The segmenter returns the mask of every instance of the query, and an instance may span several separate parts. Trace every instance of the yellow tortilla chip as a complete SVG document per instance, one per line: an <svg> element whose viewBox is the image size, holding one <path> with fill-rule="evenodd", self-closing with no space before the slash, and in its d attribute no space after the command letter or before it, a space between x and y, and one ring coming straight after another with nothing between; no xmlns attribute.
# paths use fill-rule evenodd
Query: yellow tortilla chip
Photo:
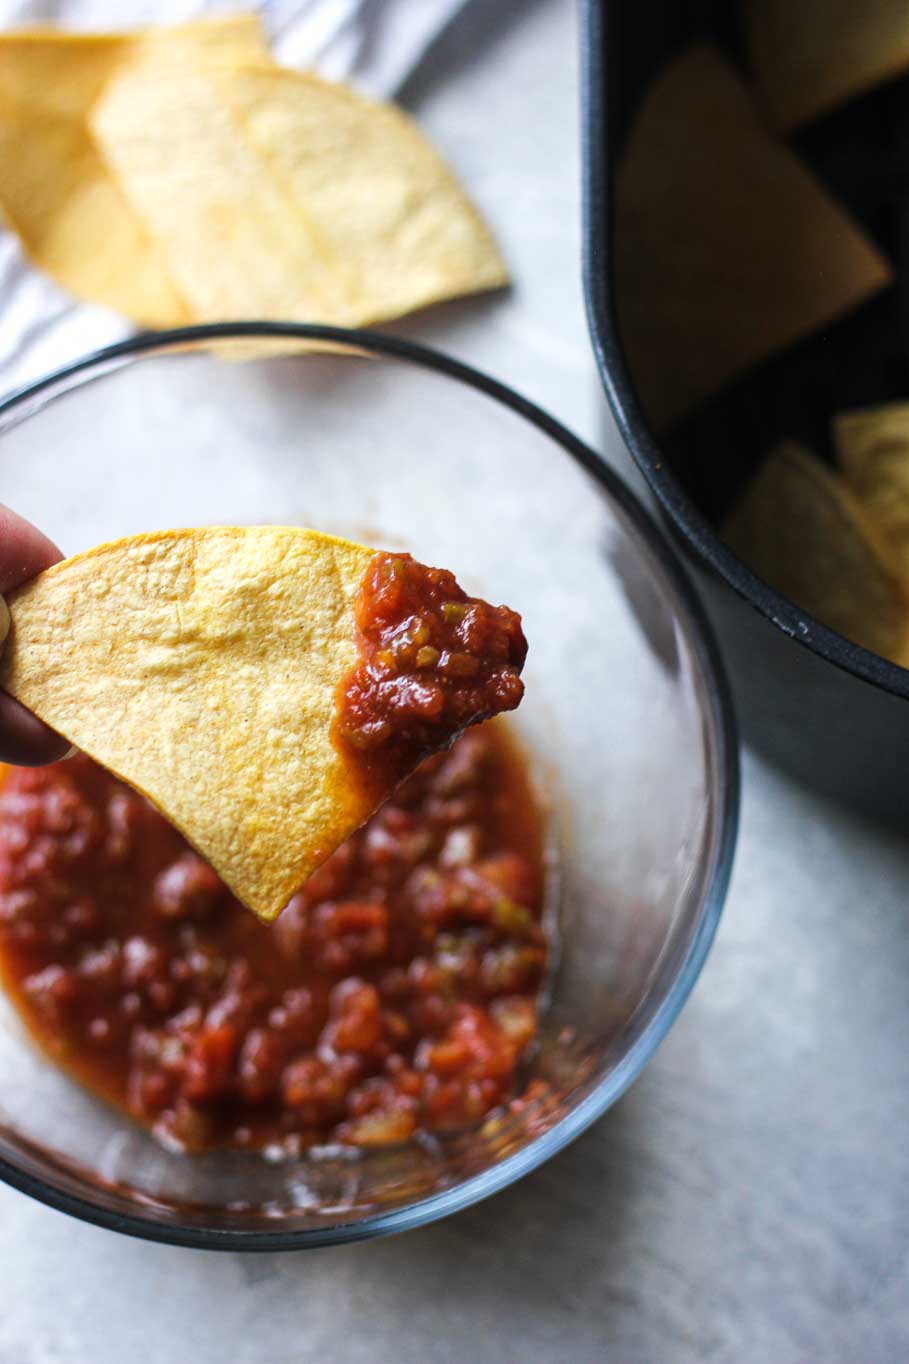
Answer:
<svg viewBox="0 0 909 1364"><path fill-rule="evenodd" d="M825 113L857 95L900 74L909 67L909 7L904 0L743 0L742 9L751 65L760 92L776 125L788 131Z"/></svg>
<svg viewBox="0 0 909 1364"><path fill-rule="evenodd" d="M413 123L400 111L360 99L349 91L312 78L261 66L218 71L206 70L162 82L150 73L129 73L106 89L91 118L95 136L133 207L165 249L174 278L197 320L262 317L355 324L396 316L441 299L502 284L506 273L489 233L445 166Z"/></svg>
<svg viewBox="0 0 909 1364"><path fill-rule="evenodd" d="M146 63L163 73L222 63L268 62L270 54L259 16L249 13L209 18L172 26L158 26L106 33L78 33L50 27L12 30L0 33L0 86L9 97L60 117L84 118L106 83L121 69Z"/></svg>
<svg viewBox="0 0 909 1364"><path fill-rule="evenodd" d="M763 127L743 83L715 48L698 44L671 61L649 89L638 112L617 178L615 251L617 308L623 343L644 410L656 432L672 426L751 367L842 315L893 282L889 263L788 148L773 139Z"/></svg>
<svg viewBox="0 0 909 1364"><path fill-rule="evenodd" d="M885 536L893 565L909 591L909 403L895 403L839 414L833 420L833 436L839 462L847 482L871 519Z"/></svg>
<svg viewBox="0 0 909 1364"><path fill-rule="evenodd" d="M352 313L361 324L397 317L441 300L504 285L508 274L489 231L449 169L411 118L394 105L367 100L344 86L280 68L249 67L211 75L211 82L247 140L291 196L347 285Z"/></svg>
<svg viewBox="0 0 909 1364"><path fill-rule="evenodd" d="M344 322L351 320L345 278L283 187L240 134L229 113L201 72L162 82L156 75L137 72L111 83L91 118L94 134L136 213L164 248L174 278L196 321L267 318Z"/></svg>
<svg viewBox="0 0 909 1364"><path fill-rule="evenodd" d="M888 564L884 542L847 486L809 451L789 440L772 450L722 528L725 541L762 578L824 624L871 651L896 660L906 651L909 602Z"/></svg>
<svg viewBox="0 0 909 1364"><path fill-rule="evenodd" d="M88 111L116 70L146 66L160 72L230 61L267 59L267 49L259 21L252 14L168 28L156 28L130 34L74 35L48 29L0 35L0 209L32 260L76 296L111 307L144 325L167 326L193 320L173 279L165 251L134 212L101 157L86 125Z"/></svg>
<svg viewBox="0 0 909 1364"><path fill-rule="evenodd" d="M0 667L0 685L94 758L147 796L213 866L238 897L264 919L273 919L317 865L367 817L381 797L367 794L352 762L331 740L336 688L357 659L354 602L374 550L305 529L284 527L212 528L137 535L112 542L57 564L9 597L12 626Z"/></svg>

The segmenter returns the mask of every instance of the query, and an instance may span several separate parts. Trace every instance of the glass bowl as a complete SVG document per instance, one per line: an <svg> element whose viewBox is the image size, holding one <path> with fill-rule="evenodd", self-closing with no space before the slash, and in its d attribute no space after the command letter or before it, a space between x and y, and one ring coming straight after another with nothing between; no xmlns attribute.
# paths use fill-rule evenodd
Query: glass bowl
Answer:
<svg viewBox="0 0 909 1364"><path fill-rule="evenodd" d="M558 1151L611 1106L656 1051L695 982L717 925L733 859L738 799L737 742L724 678L708 626L681 570L651 522L600 458L547 415L495 381L435 352L377 334L277 324L235 324L144 336L88 357L0 403L3 499L72 553L117 535L161 528L223 523L299 523L398 549L453 569L467 590L506 601L522 612L530 645L524 702L513 722L531 755L559 854L560 957L527 1081L540 1081L522 1111L495 1114L474 1131L365 1153L337 1148L276 1162L246 1153L174 1154L76 1086L34 1049L9 1005L0 1000L0 1174L11 1184L61 1210L115 1230L194 1247L268 1250L328 1244L404 1230L458 1210L506 1186Z"/></svg>

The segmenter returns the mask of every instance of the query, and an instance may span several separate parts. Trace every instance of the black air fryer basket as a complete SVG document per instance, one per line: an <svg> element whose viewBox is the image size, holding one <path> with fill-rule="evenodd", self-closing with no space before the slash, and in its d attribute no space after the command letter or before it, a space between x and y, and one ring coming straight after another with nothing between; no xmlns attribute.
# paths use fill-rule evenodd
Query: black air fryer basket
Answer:
<svg viewBox="0 0 909 1364"><path fill-rule="evenodd" d="M628 449L654 494L671 536L684 550L723 646L745 738L789 773L878 816L903 820L909 767L909 672L835 634L758 578L722 543L717 522L766 449L784 434L802 439L822 453L828 450L830 412L909 395L909 78L891 83L839 109L798 135L794 147L895 262L901 283L847 317L755 370L658 444L646 425L623 354L614 306L611 241L614 170L637 100L652 76L675 51L692 41L710 39L745 70L736 0L583 0L585 286L592 339L603 383Z"/></svg>

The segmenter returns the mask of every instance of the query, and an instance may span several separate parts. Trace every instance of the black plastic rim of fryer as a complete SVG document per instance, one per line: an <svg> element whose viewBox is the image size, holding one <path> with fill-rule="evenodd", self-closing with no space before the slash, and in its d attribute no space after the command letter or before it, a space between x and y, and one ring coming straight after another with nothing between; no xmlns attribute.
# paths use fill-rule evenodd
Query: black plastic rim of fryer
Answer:
<svg viewBox="0 0 909 1364"><path fill-rule="evenodd" d="M715 529L684 490L649 429L634 388L621 343L615 307L611 265L613 232L612 195L617 138L612 135L612 89L617 77L609 56L619 45L610 41L615 8L608 0L581 0L581 106L582 136L584 288L590 335L601 380L624 442L651 489L672 530L696 557L729 585L753 609L796 642L838 668L896 696L909 699L909 671L856 644L826 626L769 586L726 546Z"/></svg>
<svg viewBox="0 0 909 1364"><path fill-rule="evenodd" d="M87 1223L145 1240L203 1250L265 1252L309 1249L370 1239L422 1226L467 1208L514 1183L572 1142L615 1103L642 1071L669 1032L697 980L711 946L726 898L737 840L740 797L739 739L730 688L714 632L679 558L647 510L603 459L557 420L505 384L437 350L373 330L273 322L236 322L148 332L92 353L0 399L0 428L13 425L18 410L23 421L42 406L42 394L55 392L64 381L84 382L103 377L123 363L161 350L243 338L290 338L340 343L347 348L402 360L448 377L502 404L534 425L595 478L633 526L675 588L691 623L691 643L707 679L705 708L712 714L718 799L714 845L705 875L701 910L675 978L640 1035L613 1072L547 1132L501 1162L459 1184L390 1213L370 1214L357 1223L288 1231L182 1225L156 1218L154 1200L148 1200L148 1215L124 1213L54 1184L0 1157L0 1180L39 1201ZM64 1162L56 1162L64 1182L69 1173ZM199 1214L203 1209L188 1207L186 1212Z"/></svg>

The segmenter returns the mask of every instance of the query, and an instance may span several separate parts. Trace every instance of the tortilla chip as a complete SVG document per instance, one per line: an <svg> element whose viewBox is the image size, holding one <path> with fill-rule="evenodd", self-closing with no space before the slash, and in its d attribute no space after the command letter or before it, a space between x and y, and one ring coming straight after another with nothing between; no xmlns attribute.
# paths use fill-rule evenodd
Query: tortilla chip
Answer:
<svg viewBox="0 0 909 1364"><path fill-rule="evenodd" d="M141 72L112 83L96 107L92 120L94 134L133 208L164 248L174 278L196 321L268 318L347 322L351 316L342 272L271 172L242 137L222 102L201 72L165 82Z"/></svg>
<svg viewBox="0 0 909 1364"><path fill-rule="evenodd" d="M186 66L268 58L265 40L256 16L248 15L126 34L80 35L41 30L0 35L0 209L32 260L76 296L106 305L146 326L176 325L193 320L172 277L166 253L133 210L100 155L86 124L88 111L114 73L125 66L147 65L160 72L179 70Z"/></svg>
<svg viewBox="0 0 909 1364"><path fill-rule="evenodd" d="M280 68L249 67L210 77L242 133L309 221L335 269L345 278L352 315L363 324L397 317L441 300L505 285L508 274L489 231L444 162L413 121L397 107L365 99L344 86Z"/></svg>
<svg viewBox="0 0 909 1364"><path fill-rule="evenodd" d="M885 535L893 566L909 591L909 403L894 403L836 415L833 422L834 441L840 466L850 487L875 525Z"/></svg>
<svg viewBox="0 0 909 1364"><path fill-rule="evenodd" d="M857 500L842 481L806 449L791 441L784 441L770 453L722 528L725 541L760 577L827 626L875 653L896 659L906 650L909 602L886 560L886 546Z"/></svg>
<svg viewBox="0 0 909 1364"><path fill-rule="evenodd" d="M202 19L184 24L155 26L109 33L79 33L52 27L14 30L0 33L0 86L8 96L41 111L61 117L83 118L108 81L127 65L149 64L159 71L174 71L206 65L269 61L269 51L259 16L250 13Z"/></svg>
<svg viewBox="0 0 909 1364"><path fill-rule="evenodd" d="M9 597L13 625L0 666L0 684L79 747L149 798L213 866L237 896L265 920L275 917L313 869L370 814L378 799L365 793L352 762L331 740L336 687L357 659L354 601L374 550L312 531L288 527L214 528L138 535L106 544L53 566Z"/></svg>
<svg viewBox="0 0 909 1364"><path fill-rule="evenodd" d="M505 272L490 235L445 166L406 115L310 77L261 66L184 74L163 84L149 73L130 74L110 85L94 110L91 127L133 207L164 247L179 288L197 321L271 316L289 320L358 324L396 316L440 299L504 283Z"/></svg>
<svg viewBox="0 0 909 1364"><path fill-rule="evenodd" d="M783 130L794 129L909 68L909 7L904 0L742 0L743 18L752 70L764 101L775 123Z"/></svg>
<svg viewBox="0 0 909 1364"><path fill-rule="evenodd" d="M671 61L644 96L618 173L616 189L616 294L622 338L645 413L656 432L671 427L751 367L834 320L892 283L893 273L887 261L798 159L764 130L743 84L716 49L698 44Z"/></svg>

